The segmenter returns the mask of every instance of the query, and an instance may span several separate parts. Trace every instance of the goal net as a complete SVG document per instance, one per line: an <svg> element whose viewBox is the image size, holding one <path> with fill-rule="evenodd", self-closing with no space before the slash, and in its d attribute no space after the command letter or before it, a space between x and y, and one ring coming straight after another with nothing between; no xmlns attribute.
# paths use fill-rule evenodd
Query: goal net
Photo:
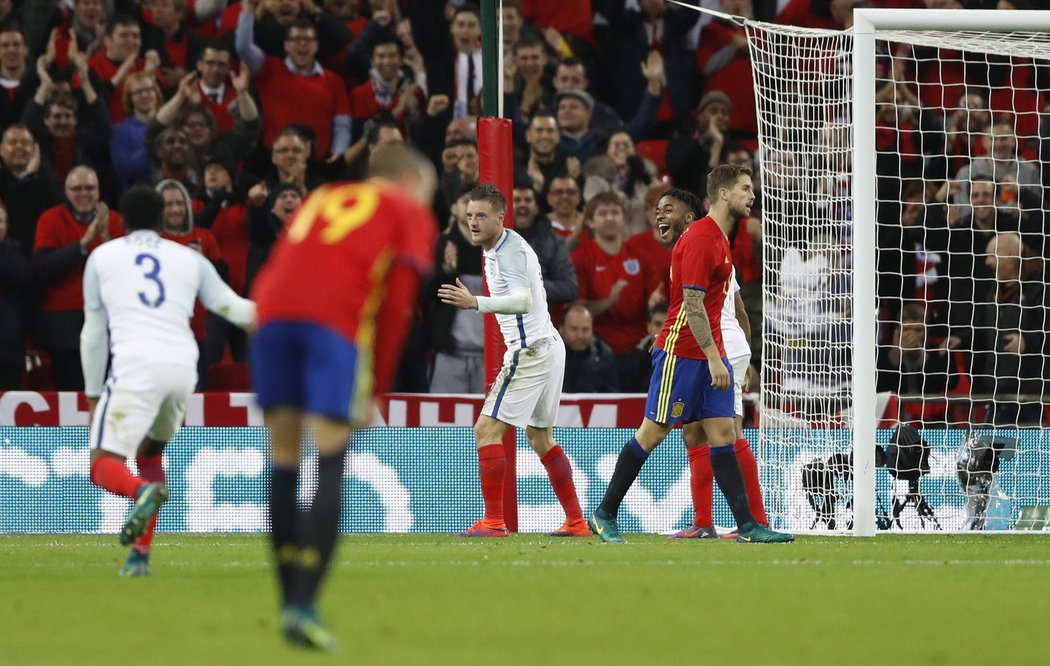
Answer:
<svg viewBox="0 0 1050 666"><path fill-rule="evenodd" d="M775 528L872 534L875 528L910 531L1043 529L1050 501L1050 437L1046 435L1050 297L1044 261L1048 254L1043 158L1050 159L1050 116L1044 113L1050 81L1050 12L1011 12L859 10L854 30L838 32L747 22L759 122L764 280L762 404L758 450L767 507Z"/></svg>

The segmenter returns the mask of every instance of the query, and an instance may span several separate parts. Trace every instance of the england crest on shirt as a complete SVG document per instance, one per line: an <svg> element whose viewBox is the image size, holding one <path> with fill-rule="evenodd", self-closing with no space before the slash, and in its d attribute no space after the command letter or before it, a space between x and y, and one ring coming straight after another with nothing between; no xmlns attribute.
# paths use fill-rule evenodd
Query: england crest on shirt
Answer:
<svg viewBox="0 0 1050 666"><path fill-rule="evenodd" d="M641 269L639 260L635 259L626 259L623 263L623 267L625 271L629 275L638 275Z"/></svg>

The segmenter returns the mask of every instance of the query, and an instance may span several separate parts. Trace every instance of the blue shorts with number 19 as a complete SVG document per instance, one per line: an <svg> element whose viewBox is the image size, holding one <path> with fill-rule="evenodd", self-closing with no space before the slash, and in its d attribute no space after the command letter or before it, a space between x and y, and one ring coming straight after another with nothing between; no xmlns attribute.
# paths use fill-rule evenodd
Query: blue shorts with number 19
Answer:
<svg viewBox="0 0 1050 666"><path fill-rule="evenodd" d="M252 382L259 406L264 409L276 407L290 407L344 421L350 421L354 408L358 369L358 353L356 347L338 332L316 323L296 321L274 321L263 324L252 338L250 346Z"/></svg>
<svg viewBox="0 0 1050 666"><path fill-rule="evenodd" d="M652 354L653 371L647 398L645 413L646 418L661 424L687 423L708 418L735 417L732 367L726 358L722 359L730 374L730 383L727 389L719 390L712 386L708 361L678 357L654 346Z"/></svg>

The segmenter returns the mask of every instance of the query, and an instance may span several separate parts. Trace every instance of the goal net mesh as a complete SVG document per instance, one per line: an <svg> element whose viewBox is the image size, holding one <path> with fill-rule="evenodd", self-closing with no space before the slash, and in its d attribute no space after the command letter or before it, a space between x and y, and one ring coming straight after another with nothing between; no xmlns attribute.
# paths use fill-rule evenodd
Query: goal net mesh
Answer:
<svg viewBox="0 0 1050 666"><path fill-rule="evenodd" d="M1050 344L1045 263L1047 253L1042 154L1050 158L1050 120L1041 134L1050 75L1050 34L902 31L876 32L876 286L878 298L877 349L853 347L852 80L852 34L747 22L759 122L760 206L763 234L762 396L759 450L766 504L775 528L840 532L852 528L850 456L852 354L875 355L877 400L878 442L887 459L877 452L876 507L882 528L910 531L1025 528L1045 514L1050 501L1050 440L1045 433Z"/></svg>

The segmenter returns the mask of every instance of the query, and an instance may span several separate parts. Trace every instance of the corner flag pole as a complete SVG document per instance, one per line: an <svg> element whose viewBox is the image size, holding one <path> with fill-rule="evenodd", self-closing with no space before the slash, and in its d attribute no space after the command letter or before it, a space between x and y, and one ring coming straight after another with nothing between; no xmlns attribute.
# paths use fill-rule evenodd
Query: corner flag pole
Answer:
<svg viewBox="0 0 1050 666"><path fill-rule="evenodd" d="M506 227L513 228L513 145L511 121L502 117L503 50L500 0L483 0L481 6L483 84L482 89L483 116L478 123L478 135L480 163L480 182L495 184L508 200L508 208L504 221ZM508 428L503 440L506 462L504 489L504 519L510 532L518 531L516 469L516 429ZM504 343L494 315L488 313L484 316L485 338L485 366L486 386L491 386L500 370L505 349ZM485 294L489 290L486 283Z"/></svg>

